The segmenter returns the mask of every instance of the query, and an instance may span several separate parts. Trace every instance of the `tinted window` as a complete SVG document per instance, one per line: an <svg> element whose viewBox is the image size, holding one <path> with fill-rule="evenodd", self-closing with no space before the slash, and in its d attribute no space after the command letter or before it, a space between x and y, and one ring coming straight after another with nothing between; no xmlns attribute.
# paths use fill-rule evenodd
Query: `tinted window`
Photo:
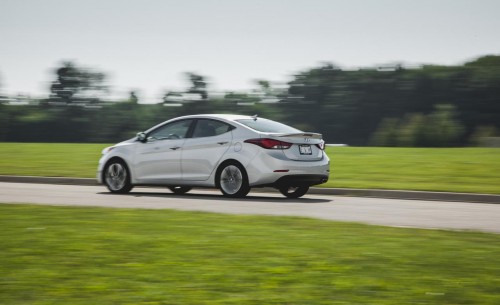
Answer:
<svg viewBox="0 0 500 305"><path fill-rule="evenodd" d="M232 129L232 126L222 122L214 120L205 119L201 119L197 121L196 126L193 133L193 138L202 137L207 137L220 135L229 131Z"/></svg>
<svg viewBox="0 0 500 305"><path fill-rule="evenodd" d="M164 125L156 129L147 136L156 140L171 139L180 139L185 138L191 124L192 120L181 120Z"/></svg>
<svg viewBox="0 0 500 305"><path fill-rule="evenodd" d="M240 123L255 130L262 132L277 133L293 133L302 132L299 130L281 123L276 122L274 121L261 118L257 118L256 120L252 119L241 119L236 121Z"/></svg>

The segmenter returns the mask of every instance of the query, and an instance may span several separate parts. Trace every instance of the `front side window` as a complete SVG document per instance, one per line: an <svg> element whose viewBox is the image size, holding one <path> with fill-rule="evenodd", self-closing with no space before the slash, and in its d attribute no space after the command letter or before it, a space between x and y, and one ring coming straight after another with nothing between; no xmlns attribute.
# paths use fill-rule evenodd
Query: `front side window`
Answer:
<svg viewBox="0 0 500 305"><path fill-rule="evenodd" d="M294 128L287 125L270 120L261 118L255 119L245 119L235 120L238 122L257 131L263 132L276 133L297 133L302 131Z"/></svg>
<svg viewBox="0 0 500 305"><path fill-rule="evenodd" d="M182 139L186 137L187 133L192 122L192 120L181 120L164 125L158 128L153 131L148 135L148 139L158 140L171 139Z"/></svg>
<svg viewBox="0 0 500 305"><path fill-rule="evenodd" d="M195 138L204 137L217 136L227 132L231 130L232 126L228 124L219 121L207 119L199 119L196 124L192 137Z"/></svg>

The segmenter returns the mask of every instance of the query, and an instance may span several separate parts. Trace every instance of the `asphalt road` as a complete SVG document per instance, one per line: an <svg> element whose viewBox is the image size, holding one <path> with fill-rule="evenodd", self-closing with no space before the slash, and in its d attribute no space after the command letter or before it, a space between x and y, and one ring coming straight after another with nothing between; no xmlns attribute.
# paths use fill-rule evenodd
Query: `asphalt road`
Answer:
<svg viewBox="0 0 500 305"><path fill-rule="evenodd" d="M461 230L473 230L500 233L500 205L476 203L367 198L320 195L307 195L299 199L286 199L277 192L273 193L251 192L245 199L225 199L217 190L196 190L181 196L170 193L167 189L157 188L136 188L128 195L112 195L103 186L85 186L19 183L0 183L0 203L28 203L49 205L92 206L122 208L170 209L193 211L201 211L233 214L278 215L309 217L330 220L356 222L388 226Z"/></svg>

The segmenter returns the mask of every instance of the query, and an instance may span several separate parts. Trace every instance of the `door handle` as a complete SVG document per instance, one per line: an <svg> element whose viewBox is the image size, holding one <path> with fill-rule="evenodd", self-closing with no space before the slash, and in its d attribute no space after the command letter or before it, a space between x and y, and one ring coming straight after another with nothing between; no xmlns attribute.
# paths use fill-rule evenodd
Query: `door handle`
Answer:
<svg viewBox="0 0 500 305"><path fill-rule="evenodd" d="M171 147L170 149L172 150L176 150L182 148L180 147Z"/></svg>
<svg viewBox="0 0 500 305"><path fill-rule="evenodd" d="M225 142L217 142L217 144L222 145L229 143L227 141Z"/></svg>

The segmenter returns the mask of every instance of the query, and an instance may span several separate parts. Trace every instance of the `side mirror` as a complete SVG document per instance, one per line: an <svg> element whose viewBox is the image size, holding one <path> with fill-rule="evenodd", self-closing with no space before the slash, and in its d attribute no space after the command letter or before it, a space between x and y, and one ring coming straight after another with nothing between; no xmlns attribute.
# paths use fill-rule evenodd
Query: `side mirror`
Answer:
<svg viewBox="0 0 500 305"><path fill-rule="evenodd" d="M143 143L145 143L147 141L147 137L145 133L143 132L139 132L137 135L137 140Z"/></svg>

